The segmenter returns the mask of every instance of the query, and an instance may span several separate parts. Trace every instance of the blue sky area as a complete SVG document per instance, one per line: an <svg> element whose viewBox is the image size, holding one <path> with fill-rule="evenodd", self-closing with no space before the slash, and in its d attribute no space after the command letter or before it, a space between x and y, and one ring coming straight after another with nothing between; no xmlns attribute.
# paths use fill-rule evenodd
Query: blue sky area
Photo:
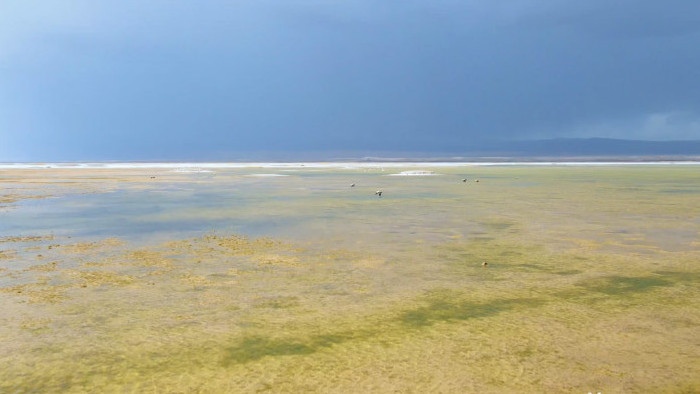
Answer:
<svg viewBox="0 0 700 394"><path fill-rule="evenodd" d="M3 0L0 4L0 161L182 159L234 159L248 152L359 151L461 151L481 141L584 137L666 140L700 139L700 0L599 0L577 1L534 0L414 1L341 0L139 1L45 1Z"/></svg>

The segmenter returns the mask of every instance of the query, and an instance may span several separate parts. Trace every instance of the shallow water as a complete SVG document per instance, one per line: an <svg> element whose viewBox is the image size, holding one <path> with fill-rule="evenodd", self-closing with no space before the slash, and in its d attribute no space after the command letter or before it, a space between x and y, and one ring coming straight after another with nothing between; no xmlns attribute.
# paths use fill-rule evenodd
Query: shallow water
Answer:
<svg viewBox="0 0 700 394"><path fill-rule="evenodd" d="M700 190L700 166L426 166L421 167L297 168L209 168L210 173L175 172L167 168L0 170L0 328L0 392L104 391L203 392L369 392L400 391L411 392L676 392L700 390L700 344L696 338L700 315L700 208L695 191ZM434 176L388 176L406 171L433 171Z"/></svg>

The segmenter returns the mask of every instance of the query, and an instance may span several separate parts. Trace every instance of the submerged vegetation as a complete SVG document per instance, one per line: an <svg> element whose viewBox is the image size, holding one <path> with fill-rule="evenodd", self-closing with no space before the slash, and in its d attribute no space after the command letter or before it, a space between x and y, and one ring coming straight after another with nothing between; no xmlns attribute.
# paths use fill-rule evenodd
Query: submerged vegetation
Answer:
<svg viewBox="0 0 700 394"><path fill-rule="evenodd" d="M160 173L156 182L141 174L107 173L84 178L115 192L43 200L0 213L0 338L0 392L92 391L215 392L267 391L368 392L490 392L575 391L628 392L700 390L697 334L700 291L700 209L691 193L671 193L667 190L697 188L696 168L605 168L513 168L440 168L443 177L386 177L378 170L290 173L288 177L252 178L243 169L200 178L198 174ZM32 222L35 207L62 213L58 218ZM63 222L71 233L46 225ZM379 200L372 193L380 186L387 193ZM90 221L82 220L79 212L89 212ZM460 181L479 177L479 184ZM13 186L23 178L14 173Z"/></svg>

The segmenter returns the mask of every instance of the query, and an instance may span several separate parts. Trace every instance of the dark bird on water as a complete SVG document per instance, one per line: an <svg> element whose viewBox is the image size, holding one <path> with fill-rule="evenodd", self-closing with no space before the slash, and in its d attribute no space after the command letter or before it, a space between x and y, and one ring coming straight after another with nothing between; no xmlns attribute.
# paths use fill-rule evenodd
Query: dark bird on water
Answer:
<svg viewBox="0 0 700 394"><path fill-rule="evenodd" d="M379 190L375 192L375 195L379 195L377 196L381 197L383 192L380 190Z"/></svg>
<svg viewBox="0 0 700 394"><path fill-rule="evenodd" d="M351 187L355 187L355 183L354 183L349 186Z"/></svg>
<svg viewBox="0 0 700 394"><path fill-rule="evenodd" d="M465 177L463 180L462 178L462 182L465 182L466 184L467 180Z"/></svg>

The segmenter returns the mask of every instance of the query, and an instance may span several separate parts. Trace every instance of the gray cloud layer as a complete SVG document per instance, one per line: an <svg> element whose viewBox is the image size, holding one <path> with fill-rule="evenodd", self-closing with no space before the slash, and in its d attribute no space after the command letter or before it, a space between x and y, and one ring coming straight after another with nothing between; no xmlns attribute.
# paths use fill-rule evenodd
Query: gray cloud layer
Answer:
<svg viewBox="0 0 700 394"><path fill-rule="evenodd" d="M279 1L265 0L177 2L158 0L147 2L46 1L35 3L14 0L0 4L0 160L173 158L202 157L252 150L375 149L459 151L476 141L589 136L659 140L700 139L700 1L587 1L583 2L513 0L497 1Z"/></svg>

